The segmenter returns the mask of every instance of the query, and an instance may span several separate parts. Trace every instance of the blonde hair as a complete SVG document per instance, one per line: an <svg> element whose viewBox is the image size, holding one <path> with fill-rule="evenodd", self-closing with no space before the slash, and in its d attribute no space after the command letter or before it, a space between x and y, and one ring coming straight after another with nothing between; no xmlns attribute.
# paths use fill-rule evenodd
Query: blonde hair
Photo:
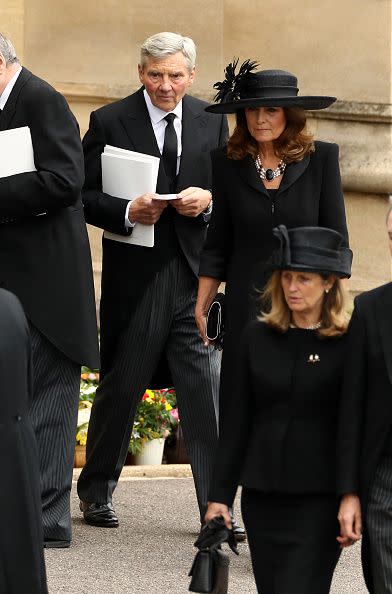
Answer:
<svg viewBox="0 0 392 594"><path fill-rule="evenodd" d="M276 155L286 163L299 162L308 154L315 151L313 135L307 130L305 109L298 107L283 107L286 119L286 125L285 129L279 137L274 142L274 147ZM236 114L236 126L233 133L228 142L227 153L229 159L238 160L244 159L248 154L255 159L260 151L257 142L251 135L248 128L244 109L240 109Z"/></svg>
<svg viewBox="0 0 392 594"><path fill-rule="evenodd" d="M348 324L348 317L346 311L347 300L346 293L340 278L337 278L329 292L325 294L322 307L321 320L322 325L317 331L318 335L324 337L335 337L343 335L346 332ZM289 329L291 321L291 312L287 304L284 294L281 282L281 270L277 270L271 276L262 294L261 298L263 305L270 304L270 312L262 312L258 319L270 326L283 333ZM325 273L319 273L321 277L325 280L332 275Z"/></svg>

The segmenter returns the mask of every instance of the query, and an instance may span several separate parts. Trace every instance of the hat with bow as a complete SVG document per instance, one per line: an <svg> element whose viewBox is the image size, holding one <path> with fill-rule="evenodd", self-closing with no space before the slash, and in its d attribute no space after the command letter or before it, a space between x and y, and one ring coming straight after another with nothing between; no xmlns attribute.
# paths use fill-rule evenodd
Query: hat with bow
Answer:
<svg viewBox="0 0 392 594"><path fill-rule="evenodd" d="M341 278L349 278L351 274L352 252L349 248L342 246L343 238L339 232L328 228L320 227L300 227L288 229L283 225L273 228L273 235L276 246L270 261L270 268L274 269L303 271L333 274Z"/></svg>

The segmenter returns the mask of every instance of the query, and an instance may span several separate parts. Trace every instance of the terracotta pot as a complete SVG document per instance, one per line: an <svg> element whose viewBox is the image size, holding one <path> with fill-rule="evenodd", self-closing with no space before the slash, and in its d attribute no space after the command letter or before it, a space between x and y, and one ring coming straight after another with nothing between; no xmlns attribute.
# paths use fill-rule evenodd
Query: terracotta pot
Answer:
<svg viewBox="0 0 392 594"><path fill-rule="evenodd" d="M78 445L78 443L75 447L74 458L74 467L77 468L81 468L85 465L86 461L86 446L84 445Z"/></svg>

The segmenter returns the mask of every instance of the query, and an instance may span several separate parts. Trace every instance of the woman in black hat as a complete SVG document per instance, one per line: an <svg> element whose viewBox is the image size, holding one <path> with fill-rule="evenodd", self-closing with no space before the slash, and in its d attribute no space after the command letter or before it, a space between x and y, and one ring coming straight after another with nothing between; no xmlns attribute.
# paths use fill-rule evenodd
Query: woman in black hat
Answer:
<svg viewBox="0 0 392 594"><path fill-rule="evenodd" d="M342 247L343 239L338 232L325 228L303 227L289 230L282 225L273 232L280 244L273 257L273 273L264 291L271 304L270 311L248 325L237 348L240 372L238 386L231 393L224 418L209 497L210 501L205 521L221 515L230 528L229 508L233 502L238 484L242 484L242 512L248 536L254 572L258 591L265 594L327 594L339 555L337 511L339 503L336 493L336 435L337 413L347 349L346 335L345 296L340 278L350 276L351 250Z"/></svg>
<svg viewBox="0 0 392 594"><path fill-rule="evenodd" d="M225 149L220 149L212 153L213 175L213 210L206 243L201 257L199 291L196 309L196 319L200 333L206 345L206 314L221 282L226 280L225 332L221 382L221 413L224 412L226 394L230 392L235 376L238 342L242 331L247 322L256 317L258 290L264 286L267 279L265 264L272 251L272 227L281 224L291 227L310 225L330 227L341 233L347 246L348 238L338 159L338 145L315 141L307 130L305 110L324 109L335 101L335 97L315 96L298 96L297 78L288 72L277 70L266 70L254 73L255 63L246 61L235 75L236 62L226 67L226 80L215 85L219 90L217 98L219 102L206 108L210 112L236 114L236 127Z"/></svg>

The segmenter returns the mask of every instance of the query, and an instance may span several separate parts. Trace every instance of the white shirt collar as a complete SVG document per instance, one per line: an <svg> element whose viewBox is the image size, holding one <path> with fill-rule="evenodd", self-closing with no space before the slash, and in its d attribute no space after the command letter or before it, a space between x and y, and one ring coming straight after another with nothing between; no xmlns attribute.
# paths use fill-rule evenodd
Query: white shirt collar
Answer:
<svg viewBox="0 0 392 594"><path fill-rule="evenodd" d="M6 103L17 80L22 69L22 67L20 66L8 83L0 97L0 109L4 109Z"/></svg>
<svg viewBox="0 0 392 594"><path fill-rule="evenodd" d="M169 113L174 113L182 121L182 98L173 110L167 112L155 106L152 102L145 88L143 92L150 118L152 123L155 124L162 120Z"/></svg>

